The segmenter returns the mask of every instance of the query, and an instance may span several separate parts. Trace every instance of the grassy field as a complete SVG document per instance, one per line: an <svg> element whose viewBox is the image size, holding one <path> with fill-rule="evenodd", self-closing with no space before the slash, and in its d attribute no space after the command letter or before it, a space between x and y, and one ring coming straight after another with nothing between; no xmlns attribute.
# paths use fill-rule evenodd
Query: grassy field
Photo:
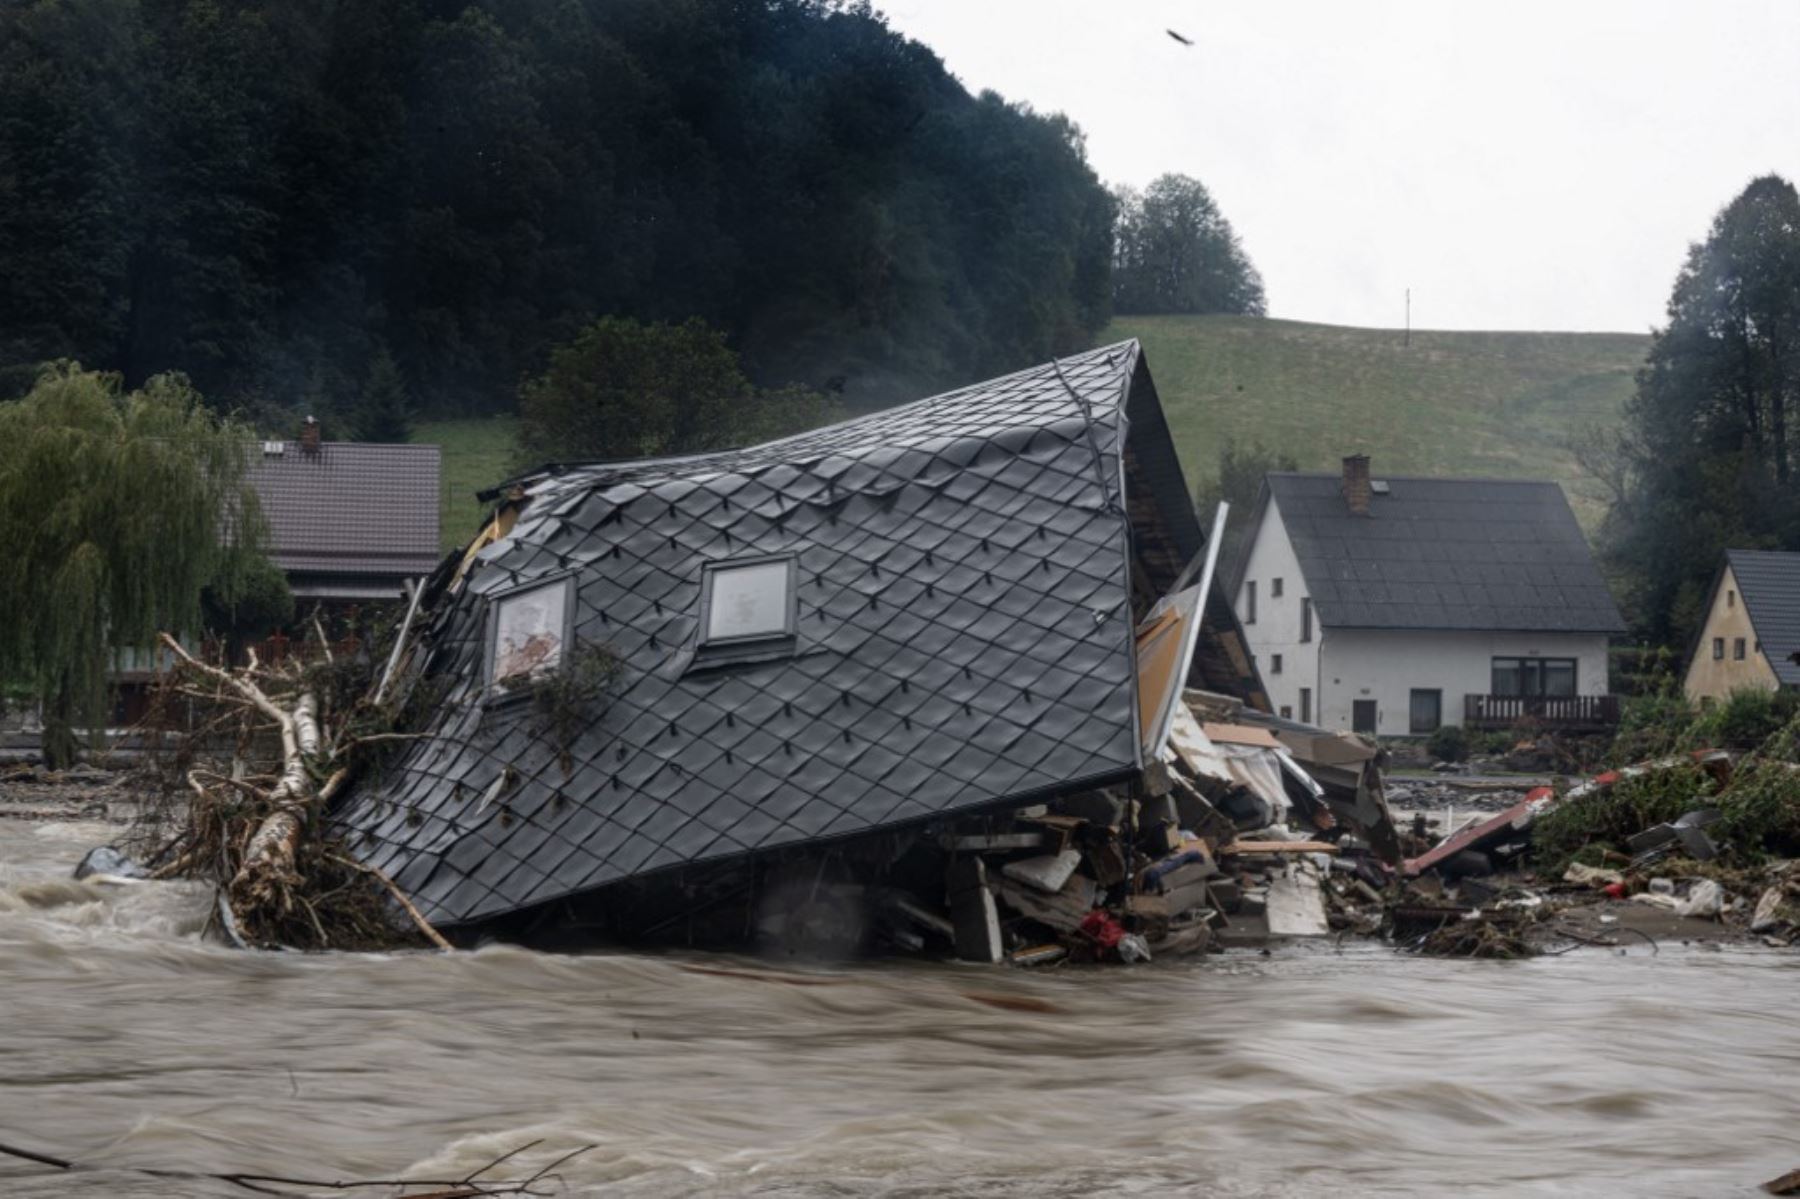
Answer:
<svg viewBox="0 0 1800 1199"><path fill-rule="evenodd" d="M1237 317L1137 317L1120 319L1103 333L1102 343L1135 335L1143 342L1190 484L1213 474L1226 437L1292 452L1304 469L1336 469L1343 454L1369 452L1374 474L1482 475L1560 480L1589 528L1601 514L1568 449L1569 439L1586 425L1615 423L1650 342L1646 335L1415 331L1406 347L1399 332ZM510 418L421 422L414 439L443 446L445 547L466 543L482 516L473 492L505 479L513 462L515 422Z"/></svg>
<svg viewBox="0 0 1800 1199"><path fill-rule="evenodd" d="M513 465L516 422L511 416L482 419L427 421L415 424L413 438L415 443L439 444L442 452L441 541L445 550L467 544L474 536L484 513L474 497L477 491L507 479Z"/></svg>
<svg viewBox="0 0 1800 1199"><path fill-rule="evenodd" d="M1106 342L1134 335L1142 341L1190 483L1215 473L1219 448L1227 437L1293 453L1303 469L1336 469L1342 456L1359 450L1371 455L1373 474L1482 475L1562 481L1585 524L1591 525L1601 513L1568 448L1571 437L1587 425L1615 423L1649 345L1648 335L1415 331L1407 347L1400 332L1238 317L1134 317L1118 319L1103 335Z"/></svg>

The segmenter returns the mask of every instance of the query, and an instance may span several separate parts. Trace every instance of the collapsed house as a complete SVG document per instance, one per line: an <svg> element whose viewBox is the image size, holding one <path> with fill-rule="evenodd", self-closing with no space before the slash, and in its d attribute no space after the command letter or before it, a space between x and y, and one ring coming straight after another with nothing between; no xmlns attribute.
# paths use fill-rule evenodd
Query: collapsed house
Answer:
<svg viewBox="0 0 1800 1199"><path fill-rule="evenodd" d="M495 519L472 547L424 586L423 661L410 685L430 694L429 712L396 758L339 804L333 818L363 862L386 873L435 926L537 936L577 929L616 936L861 943L876 929L892 944L991 959L1050 934L1111 948L1143 922L1211 928L1223 918L1207 884L1239 829L1280 825L1297 803L1313 828L1342 828L1370 803L1360 761L1335 766L1348 782L1335 826L1324 790L1269 731L1222 719L1212 738L1180 694L1189 683L1240 715L1269 709L1231 605L1210 584L1211 563L1141 347L1130 341L773 443L712 454L543 468L494 490Z"/></svg>

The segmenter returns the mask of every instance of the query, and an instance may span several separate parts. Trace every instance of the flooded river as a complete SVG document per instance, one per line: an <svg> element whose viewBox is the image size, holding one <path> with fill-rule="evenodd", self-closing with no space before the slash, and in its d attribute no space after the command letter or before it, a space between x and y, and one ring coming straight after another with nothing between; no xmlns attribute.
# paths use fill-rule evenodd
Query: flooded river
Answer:
<svg viewBox="0 0 1800 1199"><path fill-rule="evenodd" d="M72 1175L0 1158L0 1195L246 1195L222 1183L150 1180L124 1167L249 1171L320 1178L456 1177L529 1140L526 1168L584 1144L596 1147L564 1169L565 1194L837 1196L882 1195L1736 1195L1800 1163L1800 956L1742 949L1591 950L1519 964L1416 961L1377 947L1217 957L1199 963L1084 972L875 965L812 969L804 986L764 963L714 957L550 956L499 946L456 955L316 956L237 953L197 939L205 897L185 885L92 886L67 880L82 849L112 834L104 825L0 823L0 1140L73 1158L88 1168Z"/></svg>

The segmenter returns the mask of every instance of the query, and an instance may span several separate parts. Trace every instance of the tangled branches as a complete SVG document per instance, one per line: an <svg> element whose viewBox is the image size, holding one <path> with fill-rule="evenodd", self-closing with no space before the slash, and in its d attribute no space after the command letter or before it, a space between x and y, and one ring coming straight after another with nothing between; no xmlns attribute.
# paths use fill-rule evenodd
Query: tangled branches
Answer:
<svg viewBox="0 0 1800 1199"><path fill-rule="evenodd" d="M324 818L333 797L406 734L393 732L403 704L387 696L392 678L405 661L411 609L378 682L368 661L334 658L321 636L322 660L265 667L252 652L246 665L230 669L202 661L166 633L161 639L177 664L164 698L181 700L188 719L173 756L164 762L164 783L175 799L155 808L139 838L153 844L154 876L206 879L218 887L217 920L229 938L245 946L353 949L386 948L424 941L449 947L386 874L357 862L329 831Z"/></svg>

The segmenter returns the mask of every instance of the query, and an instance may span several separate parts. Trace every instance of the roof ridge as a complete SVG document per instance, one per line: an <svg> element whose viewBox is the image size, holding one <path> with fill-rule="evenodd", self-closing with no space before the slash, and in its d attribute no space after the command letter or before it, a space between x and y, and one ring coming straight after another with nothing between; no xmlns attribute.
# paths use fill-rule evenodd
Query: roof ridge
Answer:
<svg viewBox="0 0 1800 1199"><path fill-rule="evenodd" d="M1504 484L1528 486L1553 486L1561 488L1561 481L1552 479L1525 479L1496 476L1464 475L1451 476L1431 475L1405 475L1380 473L1372 470L1370 476L1373 481ZM1271 471L1265 473L1270 477L1318 479L1341 479L1341 473L1330 471Z"/></svg>
<svg viewBox="0 0 1800 1199"><path fill-rule="evenodd" d="M1123 350L1123 366L1132 366L1141 355L1141 341L1134 336L1104 346L1096 347L1065 357L1055 357L1018 370L889 407L854 415L836 422L767 441L688 454L577 461L546 462L516 474L478 492L478 498L489 499L508 486L551 476L567 476L582 472L596 472L606 468L637 468L702 463L738 454L790 445L803 439L817 438L857 424L897 415L957 396L973 394L1033 376L1054 377L1060 368L1090 363L1097 358L1108 358ZM1117 401L1122 405L1130 393L1130 376L1121 370ZM1078 392L1076 398L1085 410L1091 398Z"/></svg>

